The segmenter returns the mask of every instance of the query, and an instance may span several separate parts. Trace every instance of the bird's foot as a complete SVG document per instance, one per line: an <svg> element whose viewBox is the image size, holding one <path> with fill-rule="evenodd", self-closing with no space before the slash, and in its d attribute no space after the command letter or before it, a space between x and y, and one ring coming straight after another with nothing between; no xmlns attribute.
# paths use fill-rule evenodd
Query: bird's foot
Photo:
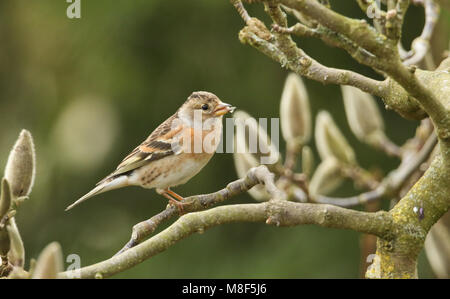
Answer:
<svg viewBox="0 0 450 299"><path fill-rule="evenodd" d="M185 207L186 203L181 202L174 199L169 199L169 204L176 207L178 210L180 216L184 215L185 214L184 205Z"/></svg>
<svg viewBox="0 0 450 299"><path fill-rule="evenodd" d="M181 201L185 201L183 197L174 192L169 189L166 189L162 190L161 189L157 190L157 192L165 197L169 200L169 204L176 207L178 210L180 217L181 215L185 214L184 207L189 204Z"/></svg>

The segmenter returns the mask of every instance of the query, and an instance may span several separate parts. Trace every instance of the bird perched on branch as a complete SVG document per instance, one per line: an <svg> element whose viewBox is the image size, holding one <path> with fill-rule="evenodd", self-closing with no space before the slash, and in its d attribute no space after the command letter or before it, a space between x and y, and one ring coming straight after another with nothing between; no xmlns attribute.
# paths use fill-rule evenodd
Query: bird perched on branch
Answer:
<svg viewBox="0 0 450 299"><path fill-rule="evenodd" d="M222 133L222 117L229 112L233 112L235 108L223 102L214 94L202 91L192 93L178 111L155 129L148 138L132 151L118 166L116 170L99 182L95 188L68 207L66 211L70 209L89 198L101 193L111 190L134 185L150 189L155 188L158 193L166 197L170 203L181 209L183 197L170 190L171 187L183 184L197 174L208 162L216 150Z"/></svg>

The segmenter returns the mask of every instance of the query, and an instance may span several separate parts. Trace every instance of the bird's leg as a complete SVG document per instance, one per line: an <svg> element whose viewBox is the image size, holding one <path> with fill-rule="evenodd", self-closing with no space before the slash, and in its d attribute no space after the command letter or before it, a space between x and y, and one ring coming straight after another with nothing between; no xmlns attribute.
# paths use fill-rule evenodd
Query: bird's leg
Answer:
<svg viewBox="0 0 450 299"><path fill-rule="evenodd" d="M181 196L172 191L168 188L166 189L156 189L157 193L162 195L168 199L170 204L176 207L177 207L178 210L180 215L183 215L184 213L184 207L185 203L180 202L185 199Z"/></svg>
<svg viewBox="0 0 450 299"><path fill-rule="evenodd" d="M184 201L184 198L178 194L171 190L169 189L171 188L167 188L166 192L174 198L178 200L179 201Z"/></svg>
<svg viewBox="0 0 450 299"><path fill-rule="evenodd" d="M172 201L172 204L178 207L183 213L184 215L183 209L184 211L184 206L188 205L189 203L184 202L185 198L181 196L168 188L166 190L166 194L170 195L170 196L176 200Z"/></svg>
<svg viewBox="0 0 450 299"><path fill-rule="evenodd" d="M160 193L169 200L169 204L173 205L173 206L177 207L179 214L182 215L184 214L184 211L183 204L171 197L168 193L164 192L165 193Z"/></svg>

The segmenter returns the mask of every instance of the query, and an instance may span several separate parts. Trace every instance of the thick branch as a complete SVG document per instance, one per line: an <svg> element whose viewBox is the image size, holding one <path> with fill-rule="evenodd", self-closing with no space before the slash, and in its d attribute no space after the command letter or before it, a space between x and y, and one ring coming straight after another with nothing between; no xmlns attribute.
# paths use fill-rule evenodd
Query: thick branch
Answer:
<svg viewBox="0 0 450 299"><path fill-rule="evenodd" d="M349 41L339 35L320 25L313 29L300 24L290 28L286 28L278 24L274 24L274 30L279 33L284 33L275 36L270 33L262 22L255 18L251 18L246 22L247 26L241 30L239 37L242 43L249 44L272 59L280 63L282 67L287 67L298 74L325 84L351 85L364 91L382 98L389 109L394 109L406 118L423 119L426 115L417 101L409 97L402 87L398 85L393 79L387 79L383 81L377 81L354 72L340 69L330 68L322 65L307 55L300 49L296 45L288 34L295 31L310 36L320 36L328 43L340 47L344 47L356 60L368 63L373 60L372 54L360 47L354 46L353 42ZM242 16L242 4L239 11Z"/></svg>
<svg viewBox="0 0 450 299"><path fill-rule="evenodd" d="M357 20L346 17L320 4L314 0L280 0L279 2L289 7L300 11L336 33L342 34L355 43L370 52L380 57L388 58L392 56L392 51L384 47L385 38L375 30L364 20Z"/></svg>
<svg viewBox="0 0 450 299"><path fill-rule="evenodd" d="M183 201L184 206L183 211L187 213L204 210L224 201L231 197L247 191L258 184L264 184L267 191L274 198L281 199L285 199L286 195L275 186L274 179L274 175L268 170L266 166L260 166L255 168L250 169L245 177L230 183L223 189L213 193L201 195L196 195L188 197ZM170 204L165 210L149 219L139 223L133 227L132 235L129 241L116 255L121 254L121 253L138 244L156 230L160 223L178 215L178 209Z"/></svg>
<svg viewBox="0 0 450 299"><path fill-rule="evenodd" d="M390 241L379 238L377 246L377 256L378 258L367 273L367 277L404 278L417 278L417 257L422 249L426 236L433 224L437 222L450 208L450 188L447 187L450 180L449 163L444 160L441 154L438 154L429 168L421 178L389 213L392 215L394 223L394 233L396 236L395 240Z"/></svg>
<svg viewBox="0 0 450 299"><path fill-rule="evenodd" d="M314 224L325 227L349 229L365 233L374 234L387 239L391 239L391 220L387 212L368 213L345 209L329 205L307 204L296 203L275 199L268 202L256 204L246 204L222 206L199 212L191 213L183 216L165 230L140 244L128 250L105 261L79 269L82 278L107 277L126 270L167 249L174 244L194 233L201 233L212 227L228 223L249 222L258 222L272 224L279 226L291 226L305 224ZM74 271L61 272L59 278L68 278L73 277Z"/></svg>
<svg viewBox="0 0 450 299"><path fill-rule="evenodd" d="M391 100L400 106L393 108L402 112L402 105L406 105L406 110L418 110L420 115L421 106L431 118L436 127L440 140L446 143L447 147L450 147L450 121L447 95L437 95L423 84L423 80L419 80L415 73L415 68L406 68L402 63L399 56L396 39L389 39L379 33L364 21L352 19L339 14L313 0L275 0L267 2L272 5L281 3L306 15L337 34L343 35L354 43L377 57L382 62L367 64L376 70L382 71L402 87L400 92L407 94L407 100L400 102ZM324 82L323 78L328 78L328 76L319 77L310 75L314 68L322 75L329 73L336 76L336 72L326 72L323 66L318 64L304 53L287 35L274 40L278 42L276 46L265 39L258 41L247 33L252 32L259 38L258 33L264 25L260 22L257 30L251 30L252 26L248 26L241 31L240 40L248 43L267 55L296 72L320 82ZM368 92L367 82L359 77L351 83L342 83L334 77L332 81L341 84L351 85L361 88L355 84L366 86L365 91L384 98L382 94L387 95L388 99L398 97L398 95L388 94L385 83L381 91L376 92L372 87ZM409 1L398 0L395 7L395 14L392 19L393 30L401 25L402 17L409 5ZM272 46L264 45L264 41ZM279 26L286 26L277 22ZM273 52L275 48L279 53ZM273 17L274 13L268 13ZM362 80L365 84L360 84ZM419 107L416 102L420 103Z"/></svg>
<svg viewBox="0 0 450 299"><path fill-rule="evenodd" d="M285 55L277 46L266 40L259 37L253 30L253 28L247 27L241 30L239 37L242 42L251 45L283 66L288 68L297 73L310 79L326 84L351 85L369 93L383 98L387 93L387 81L379 81L372 79L351 71L327 67L321 64L307 55L302 51L301 57L297 59L294 59Z"/></svg>
<svg viewBox="0 0 450 299"><path fill-rule="evenodd" d="M349 53L352 57L360 63L381 68L382 61L374 55L363 48L355 44L344 36L337 33L333 32L327 28L321 25L318 25L317 28L310 28L300 23L288 28L282 27L274 23L273 27L274 31L281 33L288 34L293 34L298 36L319 38L320 39L329 46L336 47L343 49Z"/></svg>
<svg viewBox="0 0 450 299"><path fill-rule="evenodd" d="M397 50L397 43L385 38L372 29L367 23L345 17L323 6L312 0L281 0L279 1L289 7L299 10L318 21L321 24L337 33L344 35L358 45L369 51L387 63L371 67L379 68L390 76L404 88L409 95L416 99L423 107L433 121L437 129L440 139L450 143L450 122L449 113L442 101L438 100L436 96L418 80L413 69L407 69L401 62ZM396 5L397 14L393 20L393 28L400 26L402 17L409 5L409 1L399 0Z"/></svg>

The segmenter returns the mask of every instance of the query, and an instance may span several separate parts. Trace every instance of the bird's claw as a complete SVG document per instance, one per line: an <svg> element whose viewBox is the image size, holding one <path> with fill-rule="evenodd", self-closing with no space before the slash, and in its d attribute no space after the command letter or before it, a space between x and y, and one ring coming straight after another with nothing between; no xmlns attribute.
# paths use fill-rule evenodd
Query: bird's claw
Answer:
<svg viewBox="0 0 450 299"><path fill-rule="evenodd" d="M177 208L180 216L184 215L185 213L184 206L188 204L178 201L174 199L170 199L169 202L169 204Z"/></svg>

